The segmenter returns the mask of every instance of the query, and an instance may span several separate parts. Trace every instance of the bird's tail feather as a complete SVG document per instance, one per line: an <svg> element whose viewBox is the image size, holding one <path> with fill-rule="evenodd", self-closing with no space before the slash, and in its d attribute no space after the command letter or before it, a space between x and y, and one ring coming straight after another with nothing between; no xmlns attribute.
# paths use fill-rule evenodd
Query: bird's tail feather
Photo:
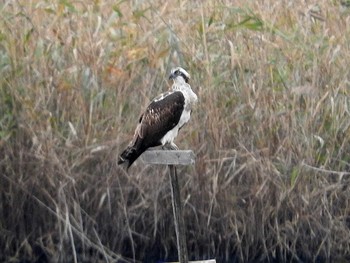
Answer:
<svg viewBox="0 0 350 263"><path fill-rule="evenodd" d="M127 170L133 163L141 154L143 152L138 151L135 147L129 146L128 146L120 155L118 159L118 165L121 165L126 167Z"/></svg>

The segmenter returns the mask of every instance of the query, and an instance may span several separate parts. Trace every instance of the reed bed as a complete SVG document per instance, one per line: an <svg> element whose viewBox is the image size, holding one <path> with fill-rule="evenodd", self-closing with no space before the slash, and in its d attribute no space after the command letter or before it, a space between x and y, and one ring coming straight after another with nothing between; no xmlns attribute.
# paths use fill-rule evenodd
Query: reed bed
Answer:
<svg viewBox="0 0 350 263"><path fill-rule="evenodd" d="M176 144L182 149L194 149L197 163L191 167L179 167L179 173L187 232L189 256L192 260L215 258L220 262L330 262L350 260L350 142L349 94L350 82L350 16L349 1L213 1L134 1L6 0L0 4L0 249L0 262L154 262L176 260L177 254L169 182L166 168L145 166L138 160L128 174L115 164L117 155L131 139L139 115L153 97L170 87L167 77L171 68L180 65L191 73L191 84L200 99L189 124L181 130Z"/></svg>

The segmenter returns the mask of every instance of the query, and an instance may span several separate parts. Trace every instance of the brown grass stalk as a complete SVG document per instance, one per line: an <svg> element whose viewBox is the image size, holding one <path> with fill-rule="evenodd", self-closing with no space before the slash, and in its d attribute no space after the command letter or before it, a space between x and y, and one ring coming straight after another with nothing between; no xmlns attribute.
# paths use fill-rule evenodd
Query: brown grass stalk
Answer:
<svg viewBox="0 0 350 263"><path fill-rule="evenodd" d="M347 3L322 0L314 4L303 1L158 1L42 1L18 1L0 3L0 252L0 261L27 262L148 262L176 260L177 254L169 184L165 168L145 166L138 160L128 174L115 164L117 155L131 139L139 115L153 97L170 87L167 78L170 68L180 65L191 73L191 84L199 99L199 104L193 112L190 124L181 130L177 143L182 149L194 149L196 156L196 166L178 169L184 206L190 259L217 258L218 262L321 262L348 261L350 253L349 204L350 143L349 80L350 39L349 8Z"/></svg>

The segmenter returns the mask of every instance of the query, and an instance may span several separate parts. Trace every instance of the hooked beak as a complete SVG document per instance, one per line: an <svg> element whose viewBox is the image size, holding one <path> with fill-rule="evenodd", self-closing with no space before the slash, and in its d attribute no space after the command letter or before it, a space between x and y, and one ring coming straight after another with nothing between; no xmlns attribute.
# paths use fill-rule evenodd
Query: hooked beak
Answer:
<svg viewBox="0 0 350 263"><path fill-rule="evenodd" d="M169 81L170 80L176 79L174 78L176 77L174 73L171 73L169 77Z"/></svg>

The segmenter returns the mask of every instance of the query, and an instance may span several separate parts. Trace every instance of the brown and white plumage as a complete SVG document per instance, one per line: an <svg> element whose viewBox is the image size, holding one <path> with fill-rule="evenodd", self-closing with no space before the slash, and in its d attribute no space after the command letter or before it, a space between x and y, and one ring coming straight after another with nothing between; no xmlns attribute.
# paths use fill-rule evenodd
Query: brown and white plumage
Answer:
<svg viewBox="0 0 350 263"><path fill-rule="evenodd" d="M145 151L149 148L162 145L163 146L167 146L172 149L177 149L177 147L174 143L174 140L178 134L179 129L181 129L185 123L189 121L192 108L197 101L197 97L188 83L190 76L183 68L177 67L172 70L169 79L173 80L172 90L164 93L155 98L149 105L145 111L141 116L135 131L134 138L124 151L119 155L118 164L125 164L127 168Z"/></svg>

